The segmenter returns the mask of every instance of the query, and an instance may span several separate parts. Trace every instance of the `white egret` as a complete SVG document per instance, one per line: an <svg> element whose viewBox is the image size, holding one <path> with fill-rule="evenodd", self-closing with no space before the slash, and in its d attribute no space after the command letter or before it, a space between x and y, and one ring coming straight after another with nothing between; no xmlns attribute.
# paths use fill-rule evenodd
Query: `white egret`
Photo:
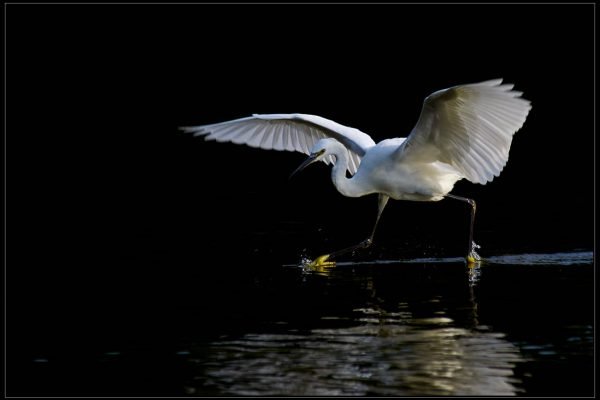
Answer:
<svg viewBox="0 0 600 400"><path fill-rule="evenodd" d="M435 92L425 99L419 119L408 137L387 139L376 144L370 136L358 130L315 115L297 114L281 114L259 115L208 125L181 128L196 135L205 135L205 139L247 145L264 149L296 151L310 155L294 173L317 161L334 164L332 170L332 181L339 192L345 196L356 197L378 193L378 211L374 226L369 237L357 245L319 257L311 264L318 267L333 265L336 256L372 245L376 228L388 200L438 201L447 197L463 201L471 205L471 217L467 261L474 262L480 259L476 251L477 246L473 240L473 231L476 203L471 199L450 194L455 183L461 179L484 185L501 172L508 160L510 147L514 133L522 127L531 108L530 101L521 98L522 92L514 91L512 84L502 84L502 78L478 83L455 86Z"/></svg>

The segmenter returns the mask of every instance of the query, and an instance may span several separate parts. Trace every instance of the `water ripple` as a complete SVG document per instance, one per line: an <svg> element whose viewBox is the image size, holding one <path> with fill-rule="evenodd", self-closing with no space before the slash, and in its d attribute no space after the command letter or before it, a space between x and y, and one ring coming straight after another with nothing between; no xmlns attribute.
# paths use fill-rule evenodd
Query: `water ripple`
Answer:
<svg viewBox="0 0 600 400"><path fill-rule="evenodd" d="M251 333L236 339L215 341L202 350L202 357L195 360L200 370L194 383L200 391L211 390L222 395L301 396L368 395L516 395L519 391L515 384L520 382L512 376L515 365L524 360L516 346L505 340L503 334L470 330L452 326L452 319L437 317L411 320L383 315L368 309L358 309L354 326L312 329L308 334L286 333Z"/></svg>

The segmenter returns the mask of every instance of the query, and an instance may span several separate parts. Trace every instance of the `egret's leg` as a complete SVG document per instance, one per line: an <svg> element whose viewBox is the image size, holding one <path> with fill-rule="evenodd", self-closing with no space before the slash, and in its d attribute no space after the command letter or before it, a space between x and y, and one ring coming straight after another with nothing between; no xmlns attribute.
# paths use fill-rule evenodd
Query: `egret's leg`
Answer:
<svg viewBox="0 0 600 400"><path fill-rule="evenodd" d="M473 240L474 223L475 219L476 209L476 202L471 199L450 194L447 194L446 197L452 198L458 200L468 203L471 207L471 216L470 225L469 240L467 258L467 262L473 263L481 260L480 256L477 254L476 249L478 247Z"/></svg>
<svg viewBox="0 0 600 400"><path fill-rule="evenodd" d="M369 237L356 245L352 246L327 254L317 257L310 265L314 267L331 266L335 265L335 262L330 260L339 256L353 251L359 249L369 247L373 243L374 235L383 211L389 199L389 196L380 194L378 198L378 211L376 220L373 228L371 233Z"/></svg>

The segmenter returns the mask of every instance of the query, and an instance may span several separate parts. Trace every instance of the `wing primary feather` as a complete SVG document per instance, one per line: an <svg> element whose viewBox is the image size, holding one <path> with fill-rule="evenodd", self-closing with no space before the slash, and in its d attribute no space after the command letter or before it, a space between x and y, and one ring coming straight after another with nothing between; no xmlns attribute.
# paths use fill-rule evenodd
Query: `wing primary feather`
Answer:
<svg viewBox="0 0 600 400"><path fill-rule="evenodd" d="M473 84L461 85L435 92L425 99L419 119L409 136L394 154L400 160L407 158L424 162L433 162L437 160L451 164L469 180L478 183L484 183L493 179L506 165L514 133L522 127L531 108L530 100L521 98L522 92L513 90L514 85L509 83L503 84L501 78Z"/></svg>
<svg viewBox="0 0 600 400"><path fill-rule="evenodd" d="M277 151L281 151L284 150L283 142L284 134L284 130L285 129L281 128L276 132L275 128L271 126L271 130L270 134L273 136L272 141L272 149Z"/></svg>
<svg viewBox="0 0 600 400"><path fill-rule="evenodd" d="M250 137L246 144L251 147L257 148L259 147L261 142L264 135L265 127L264 125L259 125L256 130L254 134Z"/></svg>
<svg viewBox="0 0 600 400"><path fill-rule="evenodd" d="M274 126L270 124L267 124L264 131L263 137L259 146L262 149L264 149L268 150L273 148Z"/></svg>

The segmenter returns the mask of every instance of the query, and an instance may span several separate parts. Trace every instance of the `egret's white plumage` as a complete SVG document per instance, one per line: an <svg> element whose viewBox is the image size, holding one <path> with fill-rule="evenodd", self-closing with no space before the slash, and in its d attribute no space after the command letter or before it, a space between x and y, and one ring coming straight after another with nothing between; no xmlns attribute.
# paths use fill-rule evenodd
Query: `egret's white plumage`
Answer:
<svg viewBox="0 0 600 400"><path fill-rule="evenodd" d="M500 174L507 161L513 134L522 127L531 107L529 101L519 97L523 93L512 90L513 84L502 84L502 80L498 79L475 84L458 86L436 92L426 98L418 122L402 147L398 148L396 154L398 162L431 162L438 161L452 165L463 177L472 182L484 184Z"/></svg>
<svg viewBox="0 0 600 400"><path fill-rule="evenodd" d="M349 154L349 162L346 169L353 175L357 171L360 160L367 150L375 145L371 137L357 129L344 126L335 122L319 116L303 114L279 114L261 115L255 114L254 116L208 125L182 128L185 132L192 132L196 135L206 135L206 140L214 140L218 142L231 142L269 150L276 150L297 151L308 155L316 143L321 139L329 137L334 138L343 144ZM322 159L328 164L335 161L332 156L327 156Z"/></svg>
<svg viewBox="0 0 600 400"><path fill-rule="evenodd" d="M478 83L456 86L435 92L425 99L419 119L408 137L383 140L377 144L365 133L318 116L302 114L281 114L259 115L208 125L183 128L187 132L206 136L206 140L244 144L265 149L296 151L311 155L301 168L317 160L333 163L332 180L337 189L346 196L355 197L376 193L380 195L378 219L389 198L401 200L436 201L448 196L467 201L473 206L472 222L475 208L472 200L449 195L455 183L463 178L475 183L485 184L500 174L507 162L514 133L521 128L531 108L530 102L520 97L523 93L513 90L513 84L502 84L502 78ZM346 176L347 170L352 177Z"/></svg>

